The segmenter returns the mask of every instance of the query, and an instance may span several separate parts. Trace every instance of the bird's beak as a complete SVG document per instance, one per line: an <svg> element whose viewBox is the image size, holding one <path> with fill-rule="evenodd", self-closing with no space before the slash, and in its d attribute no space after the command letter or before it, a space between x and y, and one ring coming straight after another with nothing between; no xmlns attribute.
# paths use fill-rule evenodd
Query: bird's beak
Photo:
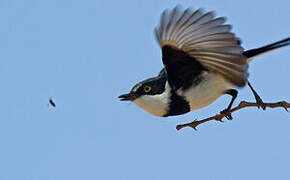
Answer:
<svg viewBox="0 0 290 180"><path fill-rule="evenodd" d="M124 94L119 96L118 98L120 98L120 101L134 101L138 96L132 93L127 93L129 94Z"/></svg>

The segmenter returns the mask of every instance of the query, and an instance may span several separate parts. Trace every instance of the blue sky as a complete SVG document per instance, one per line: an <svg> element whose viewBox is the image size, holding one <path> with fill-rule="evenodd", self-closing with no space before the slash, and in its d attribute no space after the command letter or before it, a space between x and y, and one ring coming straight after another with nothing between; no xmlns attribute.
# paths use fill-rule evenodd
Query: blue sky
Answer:
<svg viewBox="0 0 290 180"><path fill-rule="evenodd" d="M225 95L208 107L180 116L165 118L154 117L130 103L119 102L117 96L130 90L136 82L157 74L162 67L160 49L153 36L153 30L159 20L162 10L180 4L184 7L203 8L207 10L215 10L218 16L227 16L227 22L233 25L233 31L242 39L245 49L258 47L290 36L289 9L290 3L284 0L268 1L194 0L171 1L167 0L156 1L150 0L143 1L77 0L52 0L48 1L26 0L0 0L0 80L1 84L0 123L0 180L57 180L102 179L107 180L190 179L214 180L275 179L290 179L289 167L290 163L290 114L282 109L271 109L264 111L253 108L244 109L233 114L234 120L223 123L211 122L200 126L197 131L187 128L180 131L175 130L175 125L213 115L225 108L231 98ZM289 88L290 47L286 47L257 58L250 65L250 81L266 102L285 100L290 101ZM254 101L253 97L248 87L241 89L236 102L243 100ZM47 105L50 97L54 99L56 108Z"/></svg>

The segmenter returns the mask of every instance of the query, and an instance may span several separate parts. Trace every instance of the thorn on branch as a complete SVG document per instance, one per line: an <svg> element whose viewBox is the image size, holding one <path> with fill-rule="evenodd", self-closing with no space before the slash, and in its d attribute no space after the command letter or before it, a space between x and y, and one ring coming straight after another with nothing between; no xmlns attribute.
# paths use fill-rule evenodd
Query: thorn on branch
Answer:
<svg viewBox="0 0 290 180"><path fill-rule="evenodd" d="M286 106L289 104L285 101L280 101L282 102L279 102L284 109L288 112L290 112L288 110L289 106Z"/></svg>

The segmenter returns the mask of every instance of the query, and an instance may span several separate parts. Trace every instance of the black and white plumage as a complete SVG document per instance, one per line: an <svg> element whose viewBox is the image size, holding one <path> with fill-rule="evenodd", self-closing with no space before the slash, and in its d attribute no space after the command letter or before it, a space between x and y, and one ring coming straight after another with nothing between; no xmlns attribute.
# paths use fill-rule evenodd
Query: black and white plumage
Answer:
<svg viewBox="0 0 290 180"><path fill-rule="evenodd" d="M231 25L224 25L225 17L215 18L213 12L203 13L200 9L192 12L190 8L183 11L178 6L170 11L166 9L162 14L160 24L155 30L156 37L162 49L163 58L163 62L169 75L171 70L170 65L177 65L181 64L181 66L190 69L193 67L183 66L182 65L183 61L187 63L188 59L184 58L181 60L173 57L174 50L178 50L179 55L181 52L185 55L196 61L208 70L218 72L234 84L238 86L245 86L247 79L247 66L246 57L242 54L243 50L234 34L230 32L231 28ZM175 70L173 75L176 79L181 74L180 70ZM196 64L192 65L197 69ZM184 71L188 72L186 69ZM181 68L173 68L177 69Z"/></svg>
<svg viewBox="0 0 290 180"><path fill-rule="evenodd" d="M225 24L225 17L214 18L214 12L204 12L199 9L193 12L190 8L183 10L178 6L170 10L165 10L162 14L159 26L155 27L155 36L162 50L162 59L164 67L157 77L150 78L137 84L132 88L131 92L120 96L121 100L130 100L143 109L152 114L158 116L169 116L183 114L201 108L210 104L223 94L228 94L232 96L231 102L224 112L230 109L237 95L237 91L233 87L242 87L247 84L248 70L248 64L252 58L262 53L290 44L290 38L259 48L247 51L244 51L238 38L231 32L231 25Z"/></svg>

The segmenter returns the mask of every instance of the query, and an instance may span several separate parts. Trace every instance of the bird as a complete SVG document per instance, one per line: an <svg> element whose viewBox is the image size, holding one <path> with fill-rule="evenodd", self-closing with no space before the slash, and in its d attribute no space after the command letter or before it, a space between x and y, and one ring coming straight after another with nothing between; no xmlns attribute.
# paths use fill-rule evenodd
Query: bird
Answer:
<svg viewBox="0 0 290 180"><path fill-rule="evenodd" d="M275 49L286 46L290 44L290 37L274 43L250 50L244 50L241 44L241 40L231 31L232 25L225 23L226 17L215 17L215 13L212 11L207 12L201 9L194 10L191 8L183 9L180 5L173 8L164 10L161 16L160 21L155 30L155 36L162 52L162 61L164 66L157 76L149 78L138 83L132 88L130 92L119 96L121 101L130 101L149 113L156 116L164 117L180 115L205 107L213 102L221 96L226 94L232 97L230 102L226 108L219 113L228 114L238 94L237 88L241 88L248 85L253 93L256 101L261 108L265 109L265 105L260 97L248 80L249 75L248 70L249 64L255 57ZM230 114L226 118L231 119Z"/></svg>

